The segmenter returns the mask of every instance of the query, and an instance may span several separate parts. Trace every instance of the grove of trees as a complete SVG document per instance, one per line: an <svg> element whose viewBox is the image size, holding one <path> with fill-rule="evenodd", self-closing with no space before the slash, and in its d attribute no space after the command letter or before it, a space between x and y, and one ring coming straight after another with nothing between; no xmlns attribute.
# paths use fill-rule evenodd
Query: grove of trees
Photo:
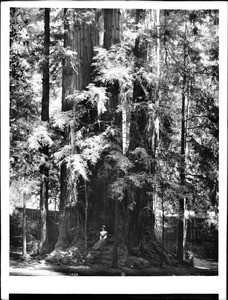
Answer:
<svg viewBox="0 0 228 300"><path fill-rule="evenodd" d="M163 264L173 264L176 259L183 262L188 247L186 241L188 219L204 216L207 224L217 229L219 208L218 196L219 110L219 39L218 35L219 21L218 10L107 9L10 8L10 199L13 206L24 205L24 216L23 253L26 257L26 203L31 198L39 204L40 215L39 224L39 243L36 253L40 255L57 255L58 251L75 247L83 260L89 260L93 243L97 238L102 225L106 225L112 253L111 267L117 268L122 251L130 255L142 257L152 263ZM164 228L168 217L174 215L178 218L178 238L174 255L164 248ZM52 233L49 222L49 207L52 203L59 210L58 232Z"/></svg>

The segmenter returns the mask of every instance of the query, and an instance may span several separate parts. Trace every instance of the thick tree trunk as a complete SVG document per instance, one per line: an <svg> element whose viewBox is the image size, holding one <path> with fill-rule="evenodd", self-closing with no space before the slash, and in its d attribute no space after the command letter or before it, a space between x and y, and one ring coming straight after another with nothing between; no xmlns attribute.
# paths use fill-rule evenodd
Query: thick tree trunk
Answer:
<svg viewBox="0 0 228 300"><path fill-rule="evenodd" d="M41 228L41 238L39 248L39 254L44 254L48 253L49 249L48 232L48 204L47 200L48 190L48 181L47 177L48 177L47 171L48 173L47 169L46 172L42 172L42 178L41 188L40 203L40 208Z"/></svg>
<svg viewBox="0 0 228 300"><path fill-rule="evenodd" d="M159 35L160 17L160 11L153 10L145 14L139 11L136 14L136 21L141 22L146 19L145 25L147 23L149 29L157 30L157 37L154 38L154 43L148 44L138 37L135 42L135 47L134 52L136 57L146 63L150 62L153 66L153 67L150 71L156 74L157 80L155 84L149 92L141 87L137 90L137 85L134 89L134 98L141 98L148 102L147 114L142 114L138 122L140 133L144 134L146 130L148 141L144 140L147 150L151 157L150 161L148 174L153 180L154 184L145 188L150 196L149 198L144 194L144 188L140 191L146 200L143 205L136 214L134 220L137 219L137 223L141 223L141 234L142 238L141 249L143 256L147 257L153 263L160 265L164 263L173 265L174 261L162 244L162 239L164 239L164 232L162 233L163 224L162 207L163 204L158 193L158 189L160 184L159 179L157 176L158 169L159 133L159 107L160 95L159 90L160 68L160 39ZM143 202L141 198L136 200L143 204Z"/></svg>
<svg viewBox="0 0 228 300"><path fill-rule="evenodd" d="M161 265L161 260L163 265L163 263L165 263L169 265L171 265L174 263L174 259L170 256L166 249L163 247L161 242L159 242L155 234L154 227L155 220L154 217L153 210L151 209L145 209L142 213L143 230L142 241L141 251L142 251L144 257L151 261L152 264Z"/></svg>
<svg viewBox="0 0 228 300"><path fill-rule="evenodd" d="M112 45L117 44L120 42L120 10L118 9L104 9L104 48L108 50Z"/></svg>
<svg viewBox="0 0 228 300"><path fill-rule="evenodd" d="M70 97L77 90L82 91L90 83L91 75L91 66L93 55L93 43L98 41L95 31L96 29L94 24L89 24L85 22L77 20L70 24L68 21L68 10L64 8L64 48L69 49L74 52L74 58L66 56L63 61L62 88L62 111L68 111L73 109L74 103ZM60 204L59 236L56 248L60 246L64 246L75 241L78 236L78 232L76 232L75 239L69 240L67 231L71 225L68 216L66 206L68 205L70 197L71 196L69 171L65 162L61 165L61 174L60 189L61 189ZM75 128L74 118L66 128L65 139L71 146L71 153L75 153L75 144L74 140ZM82 231L83 224L78 224L78 231ZM77 191L75 195L78 195ZM77 186L75 186L76 190Z"/></svg>
<svg viewBox="0 0 228 300"><path fill-rule="evenodd" d="M48 185L49 171L47 165L46 165L49 153L48 145L41 145L41 155L43 156L45 163L42 164L40 168L41 177L40 198L40 205L41 235L41 239L39 247L39 253L44 254L48 253L49 249L48 234ZM49 123L49 55L50 33L50 9L45 7L44 16L44 50L43 73L43 82L42 103L41 120Z"/></svg>
<svg viewBox="0 0 228 300"><path fill-rule="evenodd" d="M157 178L157 174L159 162L158 160L159 142L159 138L160 122L159 117L160 93L159 89L160 89L160 36L160 9L152 10L151 14L147 18L148 26L152 26L149 24L152 23L153 28L156 32L155 47L147 46L147 51L151 54L146 56L148 60L149 58L149 62L153 62L155 55L156 59L154 66L157 78L155 84L153 95L151 95L152 101L149 101L148 106L149 120L149 124L151 132L151 161L152 159L151 168L151 174L153 174L156 182L153 186L153 209L155 218L154 227L155 234L157 239L162 243L162 199L159 198L158 191L159 183Z"/></svg>
<svg viewBox="0 0 228 300"><path fill-rule="evenodd" d="M111 46L116 44L120 42L120 9L104 9L104 48L109 50ZM119 232L119 206L118 199L115 199L115 217L114 240L114 246L113 251L112 268L116 268L118 264L118 256ZM122 121L123 153L125 154L127 150L128 146L127 141L127 132L129 131L127 127L127 115L126 106L124 106L122 113L123 120ZM115 115L118 102L118 98L116 94L112 94L110 101L110 106L114 111ZM118 125L118 118L116 118L117 123Z"/></svg>
<svg viewBox="0 0 228 300"><path fill-rule="evenodd" d="M93 41L98 41L94 37L94 29L92 24L88 24L84 22L79 20L75 21L73 25L68 24L67 17L67 9L64 9L64 49L70 48L69 49L74 52L74 58L67 56L63 59L63 69L62 92L62 111L68 111L72 109L74 104L72 100L68 96L73 94L77 90L81 91L85 89L90 82L91 78L91 67L93 55Z"/></svg>

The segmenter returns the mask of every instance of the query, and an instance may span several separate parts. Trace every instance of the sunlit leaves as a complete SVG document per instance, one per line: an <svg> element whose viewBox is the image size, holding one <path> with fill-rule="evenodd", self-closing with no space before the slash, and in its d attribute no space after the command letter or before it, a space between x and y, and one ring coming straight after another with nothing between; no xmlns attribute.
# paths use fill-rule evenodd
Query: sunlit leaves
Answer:
<svg viewBox="0 0 228 300"><path fill-rule="evenodd" d="M101 155L102 152L106 150L105 149L109 148L109 144L107 140L105 138L105 134L102 133L102 134L95 136L97 135L92 136L80 141L77 141L76 144L81 149L82 157L93 165L95 165L99 159Z"/></svg>
<svg viewBox="0 0 228 300"><path fill-rule="evenodd" d="M40 147L47 146L52 146L53 142L51 138L50 133L47 128L47 126L45 123L35 127L28 140L29 142L29 147L32 149L38 150Z"/></svg>
<svg viewBox="0 0 228 300"><path fill-rule="evenodd" d="M125 48L115 45L108 51L102 48L97 48L95 49L97 53L94 59L95 62L93 64L97 69L100 75L98 76L96 80L99 80L105 83L108 83L118 81L121 83L128 82L133 80L133 62L134 64L133 56L128 54Z"/></svg>
<svg viewBox="0 0 228 300"><path fill-rule="evenodd" d="M51 120L54 127L58 127L60 130L64 131L64 128L69 124L73 117L73 112L71 111L65 111L67 112L61 111L57 108L59 107L56 108L55 107L51 113L52 120L51 118Z"/></svg>
<svg viewBox="0 0 228 300"><path fill-rule="evenodd" d="M58 151L54 153L54 157L56 161L56 163L58 163L60 165L64 159L71 155L72 151L72 149L70 145L66 145L63 147Z"/></svg>
<svg viewBox="0 0 228 300"><path fill-rule="evenodd" d="M87 86L88 91L86 96L88 100L89 101L93 104L91 105L96 105L98 114L98 116L105 112L107 110L105 105L108 99L106 92L106 88L104 87L98 87L91 83Z"/></svg>
<svg viewBox="0 0 228 300"><path fill-rule="evenodd" d="M77 69L78 61L78 57L76 52L71 50L70 47L66 47L68 48L62 48L63 53L62 56L65 60L65 62L64 63L68 73L71 69L76 73L78 73Z"/></svg>
<svg viewBox="0 0 228 300"><path fill-rule="evenodd" d="M88 168L86 160L84 160L81 154L72 154L66 158L67 166L71 173L71 177L73 180L77 180L78 176L80 175L82 176L84 180L88 180Z"/></svg>

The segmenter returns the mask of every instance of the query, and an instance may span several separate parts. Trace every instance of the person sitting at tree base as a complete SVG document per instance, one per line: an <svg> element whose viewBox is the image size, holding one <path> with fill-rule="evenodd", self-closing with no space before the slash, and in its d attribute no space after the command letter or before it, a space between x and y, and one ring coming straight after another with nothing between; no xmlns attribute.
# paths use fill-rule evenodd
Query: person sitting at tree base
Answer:
<svg viewBox="0 0 228 300"><path fill-rule="evenodd" d="M103 250L106 243L107 235L108 232L105 229L105 224L104 226L103 224L102 229L100 232L100 238L98 242L94 244L94 247L93 245L92 249L97 250Z"/></svg>

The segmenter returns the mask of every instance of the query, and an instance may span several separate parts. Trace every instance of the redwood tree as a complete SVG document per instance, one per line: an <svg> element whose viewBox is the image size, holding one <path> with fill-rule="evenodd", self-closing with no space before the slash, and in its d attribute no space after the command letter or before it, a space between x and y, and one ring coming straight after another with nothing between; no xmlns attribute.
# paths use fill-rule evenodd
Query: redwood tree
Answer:
<svg viewBox="0 0 228 300"><path fill-rule="evenodd" d="M120 42L120 10L118 9L105 9L104 12L104 48L108 50L109 50L111 46L116 44ZM112 268L116 268L118 264L118 253L117 255L119 240L119 207L119 202L118 198L115 198L115 218L114 239L114 244L113 253ZM114 94L110 96L114 99L114 108L116 108L118 99L118 95ZM119 174L118 176L117 174L117 180L118 178Z"/></svg>
<svg viewBox="0 0 228 300"><path fill-rule="evenodd" d="M83 14L80 10L69 10L65 8L64 11L64 56L63 63L62 86L62 111L72 111L73 116L70 122L65 129L65 138L66 144L69 144L71 148L71 154L76 154L74 138L76 125L76 120L74 106L74 102L71 97L78 91L84 90L91 80L91 67L93 55L93 41L96 40L94 36L94 29L93 25L84 19ZM63 160L61 167L60 184L61 184L60 205L59 230L59 237L55 248L66 246L81 237L83 232L83 227L81 222L73 239L73 241L69 235L70 222L69 215L71 213L70 202L73 192L75 195L74 199L75 203L76 215L78 216L77 208L78 198L78 193L77 180L70 180L71 174L67 166L67 161ZM71 190L73 186L74 191ZM77 217L78 221L79 223L79 217Z"/></svg>
<svg viewBox="0 0 228 300"><path fill-rule="evenodd" d="M39 247L39 253L42 254L48 253L49 249L48 234L48 192L49 170L47 165L47 161L49 156L49 146L41 140L40 143L40 151L43 158L43 162L42 162L40 167L41 177L40 202L41 226L41 239ZM50 9L45 7L44 14L44 49L43 72L43 86L42 101L41 120L48 123L49 121L49 57L50 35Z"/></svg>

